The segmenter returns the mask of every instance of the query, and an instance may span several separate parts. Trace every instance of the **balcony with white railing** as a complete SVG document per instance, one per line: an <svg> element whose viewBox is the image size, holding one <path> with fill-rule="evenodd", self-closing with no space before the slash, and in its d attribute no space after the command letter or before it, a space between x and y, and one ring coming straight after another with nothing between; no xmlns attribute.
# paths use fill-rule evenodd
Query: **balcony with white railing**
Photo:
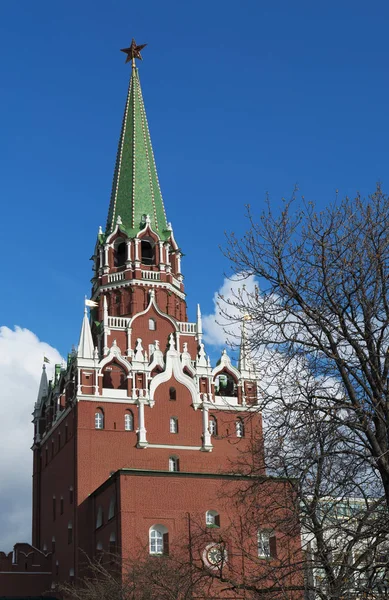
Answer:
<svg viewBox="0 0 389 600"><path fill-rule="evenodd" d="M125 272L121 271L123 272L118 272L109 274L108 277L108 283L114 283L122 281L125 279Z"/></svg>
<svg viewBox="0 0 389 600"><path fill-rule="evenodd" d="M142 279L154 281L159 281L161 280L161 276L160 272L154 271L143 270L141 271Z"/></svg>
<svg viewBox="0 0 389 600"><path fill-rule="evenodd" d="M173 275L172 278L172 284L179 289L180 289L181 282L176 278Z"/></svg>
<svg viewBox="0 0 389 600"><path fill-rule="evenodd" d="M109 316L108 317L108 327L111 328L115 328L122 329L127 327L130 321L130 318L121 317Z"/></svg>
<svg viewBox="0 0 389 600"><path fill-rule="evenodd" d="M196 334L196 323L183 322L179 322L178 324L180 333L189 334Z"/></svg>

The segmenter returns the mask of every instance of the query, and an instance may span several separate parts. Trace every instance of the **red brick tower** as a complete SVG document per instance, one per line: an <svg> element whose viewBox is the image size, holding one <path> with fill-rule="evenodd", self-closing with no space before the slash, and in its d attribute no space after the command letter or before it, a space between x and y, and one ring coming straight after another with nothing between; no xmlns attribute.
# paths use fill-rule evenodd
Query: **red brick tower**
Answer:
<svg viewBox="0 0 389 600"><path fill-rule="evenodd" d="M188 514L208 526L224 528L234 519L220 500L221 485L229 478L241 451L248 448L253 436L261 436L261 422L256 406L256 380L242 346L239 368L234 367L225 350L214 369L204 350L200 309L195 322L188 322L181 266L181 252L165 215L144 107L138 72L134 60L120 138L106 230L100 228L93 258L94 268L90 319L85 311L78 349L70 355L66 367L57 366L54 381L48 383L44 369L34 414L33 545L45 553L52 553L53 583L78 576L80 559L79 548L93 556L97 551L114 549L128 556L144 549L152 554L162 554L182 543ZM278 553L288 552L279 546Z"/></svg>

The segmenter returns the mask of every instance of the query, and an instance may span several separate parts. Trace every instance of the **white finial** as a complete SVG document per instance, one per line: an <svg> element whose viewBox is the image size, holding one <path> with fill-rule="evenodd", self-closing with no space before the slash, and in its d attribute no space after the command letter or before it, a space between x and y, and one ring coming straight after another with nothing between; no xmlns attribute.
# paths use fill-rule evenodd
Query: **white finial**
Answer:
<svg viewBox="0 0 389 600"><path fill-rule="evenodd" d="M112 343L112 347L117 347L117 342L115 338Z"/></svg>
<svg viewBox="0 0 389 600"><path fill-rule="evenodd" d="M120 216L121 215L118 215L116 220L116 224L119 225L123 224L122 223L122 220Z"/></svg>
<svg viewBox="0 0 389 600"><path fill-rule="evenodd" d="M183 351L184 353L188 352L188 345L186 341L183 345Z"/></svg>
<svg viewBox="0 0 389 600"><path fill-rule="evenodd" d="M148 213L145 217L145 221L146 225L151 225L151 219L149 214Z"/></svg>
<svg viewBox="0 0 389 600"><path fill-rule="evenodd" d="M103 234L102 226L100 225L99 227L98 234L101 235Z"/></svg>
<svg viewBox="0 0 389 600"><path fill-rule="evenodd" d="M171 333L169 336L169 351L171 351L175 350L175 342L173 334Z"/></svg>
<svg viewBox="0 0 389 600"><path fill-rule="evenodd" d="M94 349L93 357L96 361L99 357L99 354L98 349L96 346Z"/></svg>
<svg viewBox="0 0 389 600"><path fill-rule="evenodd" d="M155 350L160 350L159 341L160 340L155 340L154 343Z"/></svg>
<svg viewBox="0 0 389 600"><path fill-rule="evenodd" d="M198 304L197 307L197 334L198 344L200 345L202 342L202 319L200 307L200 304Z"/></svg>
<svg viewBox="0 0 389 600"><path fill-rule="evenodd" d="M167 230L170 231L172 231L173 230L171 222L168 222L167 226Z"/></svg>

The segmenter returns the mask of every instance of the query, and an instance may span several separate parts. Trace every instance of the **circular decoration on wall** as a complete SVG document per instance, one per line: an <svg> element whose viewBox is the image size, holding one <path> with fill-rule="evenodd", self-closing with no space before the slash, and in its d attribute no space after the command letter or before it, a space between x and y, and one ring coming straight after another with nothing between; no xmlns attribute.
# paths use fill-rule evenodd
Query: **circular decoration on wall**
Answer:
<svg viewBox="0 0 389 600"><path fill-rule="evenodd" d="M203 560L206 565L210 568L219 568L226 562L227 558L227 552L223 544L217 543L212 543L207 545L203 553Z"/></svg>

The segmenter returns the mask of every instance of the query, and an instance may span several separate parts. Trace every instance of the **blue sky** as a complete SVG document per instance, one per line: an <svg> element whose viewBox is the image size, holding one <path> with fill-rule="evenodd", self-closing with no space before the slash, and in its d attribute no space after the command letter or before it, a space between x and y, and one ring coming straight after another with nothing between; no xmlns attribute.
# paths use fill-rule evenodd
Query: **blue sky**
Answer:
<svg viewBox="0 0 389 600"><path fill-rule="evenodd" d="M78 340L85 294L90 294L91 257L99 224L105 226L116 150L130 69L119 49L128 45L133 35L139 43L148 43L139 70L165 206L177 239L186 255L183 262L190 320L195 320L195 304L200 301L204 313L213 313L213 295L221 286L229 266L218 248L224 244L224 231L245 232L244 204L250 203L259 213L267 191L276 207L284 196L289 197L296 182L305 198L322 206L334 200L336 188L340 195L372 192L378 179L387 190L389 54L387 41L389 6L387 2L258 0L167 1L81 0L54 1L3 0L0 5L0 130L2 266L3 292L0 297L0 325L25 327L65 355Z"/></svg>

